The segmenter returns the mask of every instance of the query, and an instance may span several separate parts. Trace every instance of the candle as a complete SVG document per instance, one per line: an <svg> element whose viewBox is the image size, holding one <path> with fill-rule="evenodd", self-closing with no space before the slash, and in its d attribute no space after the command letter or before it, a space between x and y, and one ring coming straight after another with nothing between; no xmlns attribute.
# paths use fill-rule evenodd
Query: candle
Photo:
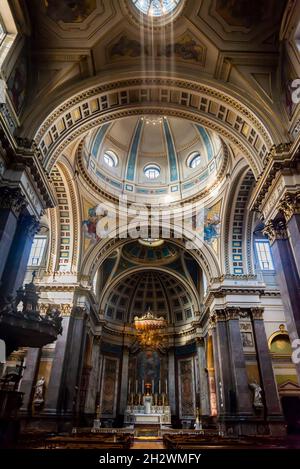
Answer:
<svg viewBox="0 0 300 469"><path fill-rule="evenodd" d="M168 392L167 378L165 384L165 390L167 396Z"/></svg>
<svg viewBox="0 0 300 469"><path fill-rule="evenodd" d="M152 395L154 392L154 381L152 378Z"/></svg>
<svg viewBox="0 0 300 469"><path fill-rule="evenodd" d="M137 395L138 392L138 380L136 380L136 388L135 391Z"/></svg>
<svg viewBox="0 0 300 469"><path fill-rule="evenodd" d="M131 379L129 379L128 391L129 395L131 391Z"/></svg>
<svg viewBox="0 0 300 469"><path fill-rule="evenodd" d="M161 394L161 383L159 379L159 394Z"/></svg>
<svg viewBox="0 0 300 469"><path fill-rule="evenodd" d="M144 394L144 380L142 380L142 394Z"/></svg>

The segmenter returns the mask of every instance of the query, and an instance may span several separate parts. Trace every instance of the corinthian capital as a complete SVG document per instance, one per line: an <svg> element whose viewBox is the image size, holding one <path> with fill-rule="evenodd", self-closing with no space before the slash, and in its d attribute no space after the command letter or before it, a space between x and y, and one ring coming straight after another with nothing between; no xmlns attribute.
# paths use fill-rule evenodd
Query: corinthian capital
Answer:
<svg viewBox="0 0 300 469"><path fill-rule="evenodd" d="M225 311L226 319L229 320L238 320L240 316L240 308L236 307L227 307Z"/></svg>
<svg viewBox="0 0 300 469"><path fill-rule="evenodd" d="M263 230L263 233L268 237L271 244L276 240L281 239L285 239L288 237L286 225L285 221L280 219L281 220L272 220L268 222Z"/></svg>
<svg viewBox="0 0 300 469"><path fill-rule="evenodd" d="M293 194L288 192L280 203L279 208L279 210L284 216L287 223L294 214L299 214L300 212L300 192L298 192Z"/></svg>
<svg viewBox="0 0 300 469"><path fill-rule="evenodd" d="M262 320L263 318L264 308L260 307L253 307L255 308L251 308L251 310L252 318L258 320Z"/></svg>
<svg viewBox="0 0 300 469"><path fill-rule="evenodd" d="M6 187L2 187L1 189L0 187L0 208L12 210L17 217L19 214L26 206L25 196L23 195L19 189L14 189Z"/></svg>

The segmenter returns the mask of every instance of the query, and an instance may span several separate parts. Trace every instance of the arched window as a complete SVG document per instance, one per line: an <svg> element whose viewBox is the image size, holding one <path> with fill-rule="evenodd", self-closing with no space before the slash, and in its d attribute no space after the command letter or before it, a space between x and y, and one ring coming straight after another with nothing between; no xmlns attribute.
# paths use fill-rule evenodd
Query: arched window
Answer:
<svg viewBox="0 0 300 469"><path fill-rule="evenodd" d="M160 168L158 165L154 164L149 164L145 166L144 171L145 176L149 179L153 180L158 178L160 174Z"/></svg>
<svg viewBox="0 0 300 469"><path fill-rule="evenodd" d="M189 168L193 169L197 167L201 162L201 156L199 152L194 152L190 154L187 160L187 164Z"/></svg>
<svg viewBox="0 0 300 469"><path fill-rule="evenodd" d="M108 150L104 153L104 160L105 164L109 166L110 167L116 167L118 164L118 158L116 154L112 151Z"/></svg>

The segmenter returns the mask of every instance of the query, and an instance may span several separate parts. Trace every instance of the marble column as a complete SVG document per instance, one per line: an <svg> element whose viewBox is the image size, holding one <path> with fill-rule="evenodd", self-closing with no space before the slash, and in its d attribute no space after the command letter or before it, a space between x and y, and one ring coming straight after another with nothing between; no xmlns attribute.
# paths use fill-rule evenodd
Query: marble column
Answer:
<svg viewBox="0 0 300 469"><path fill-rule="evenodd" d="M217 356L215 356L215 364L217 359L219 364L218 382L215 384L218 390L220 414L224 416L233 414L236 409L235 403L234 386L233 388L231 369L232 371L232 364L230 358L229 345L229 341L225 311L226 310L215 310L216 320L216 335L214 338L214 354L217 350Z"/></svg>
<svg viewBox="0 0 300 469"><path fill-rule="evenodd" d="M96 336L94 339L92 355L92 367L89 378L88 389L86 398L85 409L85 413L90 414L95 414L98 386L99 361L100 351L100 336Z"/></svg>
<svg viewBox="0 0 300 469"><path fill-rule="evenodd" d="M171 408L171 414L174 415L176 414L176 405L175 384L175 360L174 349L172 346L168 351L168 392L169 404Z"/></svg>
<svg viewBox="0 0 300 469"><path fill-rule="evenodd" d="M39 227L39 223L34 216L27 214L21 214L18 221L16 230L3 274L3 278L5 281L1 288L1 293L4 295L15 295L16 291L22 286L24 280L33 239Z"/></svg>
<svg viewBox="0 0 300 469"><path fill-rule="evenodd" d="M239 315L240 311L239 308L226 308L226 315L228 331L229 345L231 360L231 369L234 393L232 398L235 400L236 409L236 413L240 415L253 415L253 410L251 396L248 383L248 379L241 335L239 319Z"/></svg>
<svg viewBox="0 0 300 469"><path fill-rule="evenodd" d="M20 391L24 393L22 405L21 409L20 409L22 413L30 413L30 406L33 393L33 385L34 385L38 370L41 353L41 349L37 348L28 348L25 360L25 367L20 385Z"/></svg>
<svg viewBox="0 0 300 469"><path fill-rule="evenodd" d="M75 403L77 409L79 402L79 387L85 343L86 334L84 333L85 325L85 309L77 306L73 308L70 319L69 331L67 345L67 353L65 371L63 379L63 386L65 395L64 406L64 412L71 414L75 408Z"/></svg>
<svg viewBox="0 0 300 469"><path fill-rule="evenodd" d="M121 380L120 387L120 391L119 410L120 415L124 415L126 409L128 394L128 374L129 354L129 350L127 346L123 346L122 367Z"/></svg>
<svg viewBox="0 0 300 469"><path fill-rule="evenodd" d="M264 232L269 238L272 252L278 285L281 294L281 298L283 303L287 327L291 341L292 341L300 336L300 280L292 249L288 237L287 228L284 220L272 220L265 227ZM300 377L300 366L298 366L298 372Z"/></svg>
<svg viewBox="0 0 300 469"><path fill-rule="evenodd" d="M206 370L207 364L206 366L206 361L205 344L203 339L198 339L196 342L197 349L199 380L200 387L199 391L200 395L201 414L207 416L210 414L209 400L208 383L208 378Z"/></svg>
<svg viewBox="0 0 300 469"><path fill-rule="evenodd" d="M274 375L271 356L269 350L263 318L263 308L251 308L253 330L257 354L261 383L264 393L264 397L266 408L266 415L274 417L282 416L282 412L278 394L277 387Z"/></svg>
<svg viewBox="0 0 300 469"><path fill-rule="evenodd" d="M19 213L26 207L25 198L18 189L2 188L0 190L0 279L2 276L4 269L16 230Z"/></svg>
<svg viewBox="0 0 300 469"><path fill-rule="evenodd" d="M61 389L64 370L64 367L69 329L70 317L65 315L63 318L62 325L63 330L61 335L59 335L57 341L56 339L54 354L49 382L45 394L45 399L44 412L48 414L57 414L58 408L60 403L60 407L64 408L64 402L67 397L65 394L61 396Z"/></svg>

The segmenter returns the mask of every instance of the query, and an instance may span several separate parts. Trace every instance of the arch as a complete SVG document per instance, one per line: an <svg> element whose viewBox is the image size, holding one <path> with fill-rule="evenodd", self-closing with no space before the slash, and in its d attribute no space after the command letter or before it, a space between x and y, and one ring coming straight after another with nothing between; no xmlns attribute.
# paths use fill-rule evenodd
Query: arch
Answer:
<svg viewBox="0 0 300 469"><path fill-rule="evenodd" d="M252 233L251 234L252 218L250 214L246 220L247 201L249 200L250 190L254 182L254 174L244 160L240 160L234 169L232 180L231 189L227 195L225 205L224 219L222 236L224 237L224 254L225 270L227 274L242 275L252 273L252 265L250 262Z"/></svg>
<svg viewBox="0 0 300 469"><path fill-rule="evenodd" d="M262 170L269 149L274 143L278 143L281 137L279 129L274 129L274 124L269 116L261 115L263 110L253 109L253 103L243 102L244 98L222 85L222 90L219 84L215 86L184 79L157 77L140 79L127 77L127 79L112 82L104 79L100 86L98 77L98 85L87 87L84 91L74 92L70 91L70 98L62 102L56 102L56 108L52 105L52 112L49 106L42 123L36 117L39 127L31 120L30 128L26 128L26 133L34 138L40 149L44 159L44 165L50 169L64 148L75 138L103 123L120 117L155 113L186 118L206 127L216 131L240 149L247 159L256 177Z"/></svg>
<svg viewBox="0 0 300 469"><path fill-rule="evenodd" d="M81 269L81 274L83 279L92 279L96 271L108 256L117 248L131 241L131 238L123 238L127 232L127 228L121 227L118 230L116 229L111 232L109 238L102 239L87 252L82 262ZM197 262L204 271L208 279L220 277L221 273L219 262L215 253L211 247L204 243L200 246L196 244L192 245L193 249L189 249L189 253ZM176 225L166 224L163 227L170 230L170 239L184 249L186 249L186 242L189 242L189 239L181 233ZM193 233L189 233L192 239ZM144 225L148 227L147 223ZM177 237L173 235L178 235L178 239Z"/></svg>
<svg viewBox="0 0 300 469"><path fill-rule="evenodd" d="M69 166L67 161L62 162L62 157L52 169L50 176L58 203L56 209L50 209L50 224L51 228L50 232L54 231L54 235L51 233L50 246L50 250L48 260L48 272L53 272L57 270L61 270L69 272L76 272L79 260L79 251L81 231L80 228L79 209L75 209L79 206L79 197L72 179Z"/></svg>

